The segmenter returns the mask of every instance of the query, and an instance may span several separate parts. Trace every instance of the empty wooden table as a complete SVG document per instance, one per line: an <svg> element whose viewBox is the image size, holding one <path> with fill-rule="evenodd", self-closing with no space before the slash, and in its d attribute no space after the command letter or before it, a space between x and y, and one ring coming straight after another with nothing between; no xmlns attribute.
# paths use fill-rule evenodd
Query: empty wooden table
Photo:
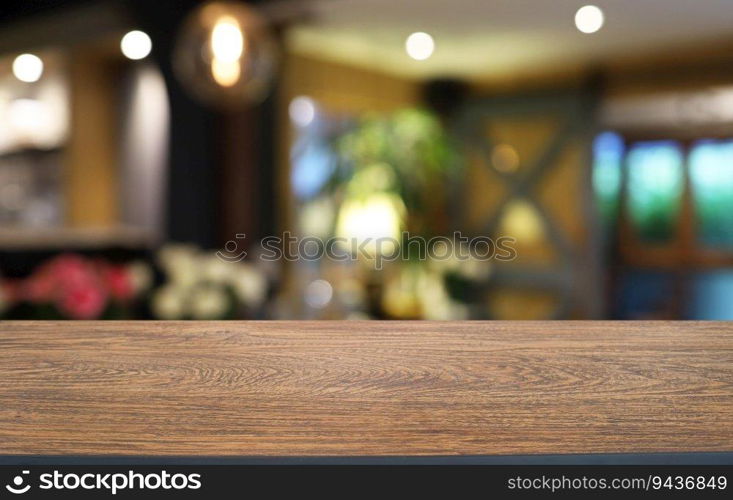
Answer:
<svg viewBox="0 0 733 500"><path fill-rule="evenodd" d="M733 451L733 325L725 323L607 322L0 322L0 455L271 456L482 455Z"/></svg>

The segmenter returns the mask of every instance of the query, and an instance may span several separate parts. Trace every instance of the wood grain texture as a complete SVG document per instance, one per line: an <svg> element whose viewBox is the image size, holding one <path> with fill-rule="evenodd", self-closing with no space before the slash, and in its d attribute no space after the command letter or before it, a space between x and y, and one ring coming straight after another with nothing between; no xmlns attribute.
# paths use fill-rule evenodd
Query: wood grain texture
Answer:
<svg viewBox="0 0 733 500"><path fill-rule="evenodd" d="M0 322L0 455L48 454L242 456L486 455L563 453L733 451L733 323L602 322L84 322Z"/></svg>

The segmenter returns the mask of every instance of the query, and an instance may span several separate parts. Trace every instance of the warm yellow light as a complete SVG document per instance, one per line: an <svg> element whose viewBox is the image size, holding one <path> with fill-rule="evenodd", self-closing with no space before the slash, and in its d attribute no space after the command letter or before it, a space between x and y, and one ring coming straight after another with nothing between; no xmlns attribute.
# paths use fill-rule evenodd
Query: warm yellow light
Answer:
<svg viewBox="0 0 733 500"><path fill-rule="evenodd" d="M211 64L212 75L217 83L225 88L233 86L241 79L241 67L240 60L245 48L245 40L238 21L233 16L222 16L213 27L211 34L211 50L213 58Z"/></svg>
<svg viewBox="0 0 733 500"><path fill-rule="evenodd" d="M31 83L38 81L42 75L44 67L43 62L38 56L31 54L21 54L14 59L12 66L12 70L15 77L19 80L24 82Z"/></svg>
<svg viewBox="0 0 733 500"><path fill-rule="evenodd" d="M152 48L152 42L149 36L145 33L139 30L135 30L127 33L121 40L120 47L123 54L126 57L133 60L139 60L148 56Z"/></svg>
<svg viewBox="0 0 733 500"><path fill-rule="evenodd" d="M576 12L575 19L575 23L578 30L584 33L589 34L594 33L601 29L604 23L604 16L603 12L599 7L592 5L587 5L582 7Z"/></svg>
<svg viewBox="0 0 733 500"><path fill-rule="evenodd" d="M218 84L224 87L230 87L234 85L239 81L241 74L241 67L238 60L230 61L226 61L216 58L212 62L211 68L214 79Z"/></svg>
<svg viewBox="0 0 733 500"><path fill-rule="evenodd" d="M344 202L339 213L336 232L338 236L347 240L343 246L347 249L352 249L356 246L363 249L371 256L379 254L390 254L395 251L399 243L404 206L398 196L387 193L376 193L364 199L352 199Z"/></svg>
<svg viewBox="0 0 733 500"><path fill-rule="evenodd" d="M405 48L407 53L412 59L419 60L426 60L434 53L435 45L433 37L427 33L421 32L415 32L408 37L405 43Z"/></svg>
<svg viewBox="0 0 733 500"><path fill-rule="evenodd" d="M508 144L498 144L493 149L491 153L491 160L494 167L499 171L509 173L517 170L520 162L518 154L515 148Z"/></svg>
<svg viewBox="0 0 733 500"><path fill-rule="evenodd" d="M223 16L218 20L213 29L211 35L211 48L214 59L226 63L230 63L239 60L244 51L244 37L239 24L235 18L231 16Z"/></svg>
<svg viewBox="0 0 733 500"><path fill-rule="evenodd" d="M502 235L515 238L519 243L529 245L538 243L543 239L545 232L543 223L537 211L531 204L524 200L513 200L506 207L500 225L500 232Z"/></svg>

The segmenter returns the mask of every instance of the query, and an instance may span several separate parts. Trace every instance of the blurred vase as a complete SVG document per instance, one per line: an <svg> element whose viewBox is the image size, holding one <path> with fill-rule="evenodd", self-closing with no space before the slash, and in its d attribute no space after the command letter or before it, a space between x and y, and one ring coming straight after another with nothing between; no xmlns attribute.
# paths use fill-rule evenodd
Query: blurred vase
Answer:
<svg viewBox="0 0 733 500"><path fill-rule="evenodd" d="M276 64L276 48L267 20L252 8L237 2L216 1L206 3L193 11L184 22L178 36L174 56L174 68L179 81L191 95L203 102L221 108L230 108L261 101L267 95Z"/></svg>

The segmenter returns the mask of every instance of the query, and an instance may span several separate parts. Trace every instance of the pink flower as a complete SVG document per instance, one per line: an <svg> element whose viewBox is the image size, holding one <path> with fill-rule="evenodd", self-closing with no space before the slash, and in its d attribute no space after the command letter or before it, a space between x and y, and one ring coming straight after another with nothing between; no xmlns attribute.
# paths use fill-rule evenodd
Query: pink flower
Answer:
<svg viewBox="0 0 733 500"><path fill-rule="evenodd" d="M103 289L91 283L86 284L80 284L67 288L57 301L57 306L61 312L74 319L93 319L99 317L105 308L107 296Z"/></svg>
<svg viewBox="0 0 733 500"><path fill-rule="evenodd" d="M96 269L89 261L78 255L70 254L67 254L56 257L47 263L48 270L53 276L59 286L64 287L87 284L98 280Z"/></svg>
<svg viewBox="0 0 733 500"><path fill-rule="evenodd" d="M98 318L104 311L110 299L123 303L133 300L135 296L135 287L130 273L124 266L112 265L102 260L92 260L82 256L73 254L64 254L51 259L38 267L31 276L17 284L15 298L37 304L53 304L62 315L75 319L89 319Z"/></svg>
<svg viewBox="0 0 733 500"><path fill-rule="evenodd" d="M19 285L19 298L35 303L40 303L51 302L56 294L57 282L53 274L45 272L37 272Z"/></svg>
<svg viewBox="0 0 733 500"><path fill-rule="evenodd" d="M43 264L28 278L21 284L21 294L22 298L34 303L46 303L58 300L66 288L91 283L97 280L93 267L81 257L73 254L66 254L52 259Z"/></svg>
<svg viewBox="0 0 733 500"><path fill-rule="evenodd" d="M129 274L125 268L120 266L104 266L102 269L102 275L106 286L112 298L119 301L124 302L131 301L134 297L134 289L132 281Z"/></svg>

